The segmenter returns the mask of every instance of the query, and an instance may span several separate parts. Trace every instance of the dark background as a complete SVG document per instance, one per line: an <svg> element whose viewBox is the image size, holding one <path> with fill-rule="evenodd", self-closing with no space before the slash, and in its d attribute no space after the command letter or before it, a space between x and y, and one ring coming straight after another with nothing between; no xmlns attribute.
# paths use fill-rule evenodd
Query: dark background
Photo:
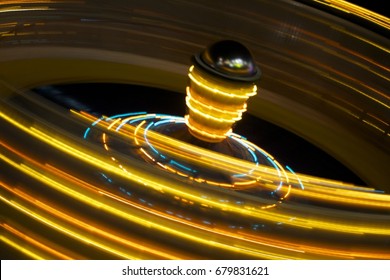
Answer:
<svg viewBox="0 0 390 280"><path fill-rule="evenodd" d="M388 6L388 1L380 0L370 0L372 1L366 0L350 0L346 2L348 2L352 3L367 9L375 12L384 16L389 17L390 13L390 9Z"/></svg>

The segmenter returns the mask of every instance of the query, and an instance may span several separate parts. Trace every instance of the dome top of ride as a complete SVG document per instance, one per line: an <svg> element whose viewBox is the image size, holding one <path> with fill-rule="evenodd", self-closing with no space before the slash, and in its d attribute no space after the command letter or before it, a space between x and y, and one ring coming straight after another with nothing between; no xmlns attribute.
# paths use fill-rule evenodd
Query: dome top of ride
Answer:
<svg viewBox="0 0 390 280"><path fill-rule="evenodd" d="M261 75L261 71L256 65L254 60L249 50L239 42L231 40L222 40L224 41L219 41L209 46L203 51L195 55L194 58L195 62L204 70L211 74L236 81L249 82L254 82L259 79Z"/></svg>

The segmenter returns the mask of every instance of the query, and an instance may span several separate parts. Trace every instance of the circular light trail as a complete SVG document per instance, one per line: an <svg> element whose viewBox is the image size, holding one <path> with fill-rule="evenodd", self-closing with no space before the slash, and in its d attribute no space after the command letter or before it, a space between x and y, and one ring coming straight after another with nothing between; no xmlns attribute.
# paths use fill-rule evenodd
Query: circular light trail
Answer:
<svg viewBox="0 0 390 280"><path fill-rule="evenodd" d="M199 152L189 145L172 139L167 140L167 137L157 138L152 136L153 140L148 138L149 134L156 130L162 134L166 131L175 130L176 126L182 127L185 122L183 117L155 114L144 114L130 113L107 117L100 118L93 122L91 126L87 128L84 134L84 138L87 139L89 134L95 132L92 129L101 121L108 123L107 130L113 129L120 134L122 129L126 129L126 125L135 126L129 130L134 130L133 137L128 139L128 143L129 147L138 147L142 157L147 161L165 170L183 177L190 180L205 184L238 190L259 188L262 179L254 174L256 169L260 164L274 168L280 179L280 183L275 185L275 189L269 190L269 195L277 194L279 202L287 198L290 191L291 185L288 186L284 194L278 192L283 189L283 182L289 182L286 171L283 168L272 156L252 143L247 141L241 136L232 133L228 136L231 141L239 143L237 149L245 150L250 155L253 166L245 172L235 173L228 170L205 171L211 169L213 165L205 165L205 158L199 158ZM97 136L106 151L110 152L108 136L105 132L101 132L101 137ZM219 181L211 178L207 178L208 175L215 175L215 173L224 173ZM170 140L175 144L180 143L181 149L176 149L174 145L169 145ZM119 165L120 164L115 157L109 155L108 157ZM274 202L272 205L264 206L266 208L277 206ZM143 128L143 134L139 135L139 128ZM121 147L122 152L126 154L126 148ZM220 156L216 151L212 158ZM140 144L141 138L144 145ZM300 182L301 189L304 185Z"/></svg>
<svg viewBox="0 0 390 280"><path fill-rule="evenodd" d="M140 0L145 8L101 10L88 1L32 1L16 6L1 2L0 45L1 50L0 147L0 242L2 255L12 249L26 258L41 259L375 259L390 259L390 196L376 189L295 173L288 167L282 168L270 155L235 134L227 133L226 138L247 154L246 160L210 151L164 134L168 128L183 125L181 118L157 115L141 120L140 114L103 117L75 110L67 110L26 90L44 83L111 80L180 89L186 80L184 62L187 55L204 43L227 33L219 27L221 16L233 23L228 33L252 45L257 57L262 57L265 87L248 110L260 117L262 112L276 123L291 124L302 135L312 135L314 140L347 160L356 169L380 185L388 182L384 173L388 157L389 122L388 118L388 69L383 58L388 56L387 40L322 14L293 2L251 1L266 8L255 14L260 24L253 20L253 11L243 2L222 14L213 1L205 8L190 1L174 2L175 9L157 12ZM195 108L207 109L191 91L187 102ZM240 117L227 110L225 119ZM299 105L286 97L296 95ZM230 65L243 65L243 61L235 60ZM196 12L206 14L200 18L192 16ZM351 12L361 15L362 10L354 8ZM228 72L227 64L219 66ZM336 125L329 116L338 120ZM253 87L245 93L255 92ZM336 41L329 34L341 39Z"/></svg>

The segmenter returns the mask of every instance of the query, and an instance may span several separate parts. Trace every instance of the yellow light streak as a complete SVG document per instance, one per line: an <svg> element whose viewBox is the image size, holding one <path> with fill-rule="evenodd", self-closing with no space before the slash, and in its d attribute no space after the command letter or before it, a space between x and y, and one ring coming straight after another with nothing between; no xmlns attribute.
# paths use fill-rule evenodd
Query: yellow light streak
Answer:
<svg viewBox="0 0 390 280"><path fill-rule="evenodd" d="M359 6L344 0L312 0L314 1L323 4L323 5L327 5L333 8L343 11L347 13L352 13L371 22L372 22L387 29L390 29L390 21L388 18L377 13L361 7Z"/></svg>
<svg viewBox="0 0 390 280"><path fill-rule="evenodd" d="M190 133L195 137L207 142L221 142L232 131L231 127L237 121L241 119L242 114L246 109L246 102L249 97L257 94L257 87L252 83L247 84L239 83L229 83L221 79L215 80L208 78L208 74L202 72L191 66L188 73L189 81L189 85L186 89L187 94L186 103L189 112L186 118L186 124L189 128Z"/></svg>
<svg viewBox="0 0 390 280"><path fill-rule="evenodd" d="M45 260L43 259L45 258L40 255L35 253L20 245L16 242L2 235L0 235L0 241L1 241L13 248L25 255L33 259L40 260Z"/></svg>
<svg viewBox="0 0 390 280"><path fill-rule="evenodd" d="M129 259L139 259L132 255L122 252L120 252L110 247L109 247L102 243L99 243L76 232L62 226L57 223L50 220L37 213L37 212L27 208L20 204L14 201L11 201L0 195L0 200L12 207L36 220L45 224L52 228L65 234L86 244L88 244L96 247L111 254L122 258Z"/></svg>
<svg viewBox="0 0 390 280"><path fill-rule="evenodd" d="M186 104L187 105L189 109L206 118L214 121L223 123L227 123L231 124L241 119L241 117L242 113L240 112L222 110L214 107L213 106L205 105L195 99L191 98L191 93L189 87L187 87L187 91ZM213 116L212 114L204 113L205 112L214 112L220 116L217 117ZM230 118L223 118L224 116L228 116Z"/></svg>
<svg viewBox="0 0 390 280"><path fill-rule="evenodd" d="M253 217L271 221L279 221L292 226L307 228L316 228L329 231L350 233L353 234L365 234L390 235L390 228L382 227L365 226L345 223L341 223L336 221L311 219L298 219L290 220L290 216L279 213L265 211L260 209L241 207L232 204L228 204L200 197L192 193L187 189L185 192L180 186L176 186L172 183L169 187L161 182L154 181L148 174L138 175L125 173L120 169L118 169L107 163L78 150L71 146L62 142L57 138L53 138L34 128L29 129L1 112L0 116L33 136L58 149L70 155L90 164L129 179L136 182L142 182L145 187L149 187L155 189L162 189L164 192L174 194L200 204L203 203L221 209L226 209L229 211L240 213ZM1 154L0 158L10 163L10 164L47 183L46 177L29 169L27 166L20 167ZM69 190L64 186L52 180L49 180L50 184L57 189L61 191L67 190L67 194L80 199L80 196L73 191ZM84 202L100 208L105 206L97 204L87 196ZM184 233L183 237L203 243L206 241ZM176 231L170 228L164 228L157 224L152 225L158 228L171 233ZM121 216L125 214L109 207L113 214ZM131 220L142 224L145 222L136 217L132 216ZM218 244L223 247L227 245ZM150 222L145 223L151 226Z"/></svg>
<svg viewBox="0 0 390 280"><path fill-rule="evenodd" d="M54 215L61 218L73 223L73 224L91 231L95 234L102 234L106 237L120 241L122 245L129 246L128 240L124 241L117 237L113 237L110 235L94 227L89 224L85 224L81 221L67 215L60 211L50 207L17 189L13 189L3 184L6 189L16 195L23 198L25 200L29 201L39 208L44 209ZM298 252L303 252L303 251L291 248L294 246L287 246L287 242L285 245L275 245L280 242L275 241L266 243L260 239L252 236L248 239L257 244L263 243L262 244L270 247L279 248L291 251ZM226 232L222 230L218 229L210 229L204 226L199 225L187 221L185 222L189 224L194 227L209 231L211 233L215 232L219 234L245 240L242 236L234 233ZM113 195L109 194L106 192L98 191L107 196L124 203L134 206L134 203L131 203L120 197ZM131 244L129 245L139 249L146 250L139 243L135 243ZM152 210L157 215L163 217L167 217L167 215L161 212ZM157 252L158 255L172 258L172 256L161 252ZM180 221L181 219L170 215L169 219L177 221ZM136 208L146 208L140 205ZM188 202L186 199L181 199L184 202ZM60 172L64 175L67 173ZM177 196L176 199L180 200Z"/></svg>
<svg viewBox="0 0 390 280"><path fill-rule="evenodd" d="M226 98L237 99L241 99L245 101L249 98L247 97L253 96L257 94L257 88L256 86L252 86L253 90L249 92L245 91L241 94L236 94L236 92L233 88L231 91L233 92L230 92L217 89L219 88L212 87L202 81L200 81L198 75L194 76L196 75L189 73L188 75L191 80L192 81L200 87L205 89L210 92L220 95ZM215 84L209 83L213 86ZM237 91L241 93L241 90Z"/></svg>
<svg viewBox="0 0 390 280"><path fill-rule="evenodd" d="M291 225L301 227L308 230L315 228L329 231L353 234L363 234L368 233L384 235L388 235L390 232L389 228L382 225L355 225L333 220L314 220L309 218L304 220L299 218L292 220L290 216L284 215L283 211L279 213L273 212L265 212L257 207L243 206L245 207L234 206L229 203L220 203L211 199L201 198L190 191L182 191L180 186L175 184L166 185L159 183L159 186L163 191L171 194L175 194L182 200L192 201L197 204L202 204L212 209L223 211L229 211L269 221L278 221L287 225ZM35 128L29 129L14 120L9 118L10 122L14 122L19 127L26 132L43 141L87 163L97 166L103 166L103 168L129 179L132 178L123 172L118 172L114 169L108 168L104 163L96 159L96 157L92 157L90 162L87 154L73 151L72 145L62 143L60 138L55 139L46 135L41 131ZM178 233L167 226L163 226L156 229L175 235L179 238L184 238L208 246L216 247L225 249L231 252L243 252L236 248L231 248L225 244L223 247L221 243L208 243L206 237L197 236L193 236L194 233L188 232L184 233L182 232ZM145 187L156 188L156 182L148 179L142 180L139 176L145 177L145 175L138 174L135 178L130 179L141 182ZM253 256L265 258L270 251L266 251L262 250ZM24 170L27 166L21 165L25 173L32 168ZM287 255L281 254L279 258L288 258ZM62 185L57 187L63 189L66 185ZM30 176L36 176L39 174L31 173ZM41 178L42 182L47 182L47 180ZM155 223L150 227L155 228ZM98 206L99 210L104 208ZM9 117L4 115L6 120ZM80 197L80 195L74 194L75 196ZM116 212L115 215L121 215ZM15 163L15 166L19 165Z"/></svg>
<svg viewBox="0 0 390 280"><path fill-rule="evenodd" d="M238 249L230 245L217 242L212 242L205 237L200 237L154 222L150 220L147 220L106 204L101 203L97 200L73 190L68 187L49 178L28 167L23 164L19 165L5 158L0 155L0 158L16 168L17 168L34 178L44 183L69 196L93 207L99 209L106 211L114 215L147 227L152 228L176 235L179 237L195 241L207 246L214 246L231 251L239 253ZM122 258L131 259L136 259L136 257L118 251L85 237L43 217L36 212L29 209L16 202L7 200L7 199L0 195L0 200L39 221L49 226L85 243L92 245ZM268 255L265 251L253 250L249 255L256 257L264 257Z"/></svg>
<svg viewBox="0 0 390 280"><path fill-rule="evenodd" d="M179 259L178 255L174 255L162 250L157 250L154 248L142 245L139 241L133 241L127 238L123 238L119 236L85 222L79 218L77 219L73 216L66 214L64 210L59 210L57 206L55 208L41 201L36 199L30 195L20 190L11 188L3 183L1 183L1 186L8 191L39 208L46 211L52 215L73 225L91 233L102 236L106 240L111 240L120 243L120 247L126 247L131 250L149 252L147 253L153 254L153 259L156 256L166 259ZM66 177L74 182L97 192L96 187L91 186L86 183L63 172L55 168L51 167L51 171L52 170ZM66 259L66 257L62 256L57 256L61 259ZM102 194L107 195L106 192Z"/></svg>
<svg viewBox="0 0 390 280"><path fill-rule="evenodd" d="M331 249L330 252L326 252L329 250L325 249L319 249L308 247L307 248L312 251L325 252L330 256L335 255L340 257L343 253L344 252L338 252L340 253L334 252ZM365 257L369 256L374 258L383 255L374 254L376 253L371 253L364 252L358 254L364 254ZM288 247L285 246L287 246L286 244L281 247L283 248L287 250L288 250ZM275 243L275 240L274 242L270 242L270 244ZM123 199L119 198L119 199L123 201ZM350 253L352 254L356 253L354 252ZM260 241L256 241L256 243L258 242ZM279 247L281 246L277 246L275 247ZM111 195L108 196L112 197ZM254 239L252 238L251 238L252 240ZM346 257L345 254L344 257Z"/></svg>
<svg viewBox="0 0 390 280"><path fill-rule="evenodd" d="M54 256L56 258L69 260L74 259L52 248L36 240L21 232L7 224L1 224L0 226L5 230L17 236L36 247L40 248L40 249L45 251L49 254ZM16 248L14 249L18 249L20 248Z"/></svg>
<svg viewBox="0 0 390 280"><path fill-rule="evenodd" d="M34 6L36 7L31 6L27 7L16 6L12 6L10 7L6 7L0 8L0 13L16 12L33 11L41 11L52 10L56 10L53 8L51 8L47 6Z"/></svg>
<svg viewBox="0 0 390 280"><path fill-rule="evenodd" d="M148 139L160 150L169 155L179 146L181 152L177 154L172 154L177 158L181 158L186 162L192 162L195 164L202 164L208 168L212 168L217 161L222 170L230 170L237 173L247 173L247 170L254 170L252 175L259 180L273 183L270 179L277 180L283 179L278 174L274 174L275 170L269 171L266 168L228 157L178 141L174 139L148 131ZM305 191L312 192L314 197L318 193L318 199L324 199L330 202L338 201L340 197L349 197L345 200L340 200L344 204L354 199L356 204L365 197L365 201L359 206L371 206L375 207L378 201L384 205L390 202L388 195L369 193L366 191L373 191L373 188L365 187L361 187L332 180L321 178L317 178L301 174L297 175L306 186ZM259 147L256 148L273 160L275 158ZM140 131L141 126L139 126L136 134L144 135L144 130ZM294 191L294 195L305 195L306 192ZM122 130L132 130L132 125L126 125ZM291 178L284 172L285 177L294 182L294 177ZM195 181L203 182L202 178L194 178ZM280 170L283 170L282 166L275 161L273 162L279 166ZM268 178L264 176L263 172L267 172L267 176L273 176ZM245 167L245 169L239 169L238 166ZM176 172L175 168L169 171ZM116 133L122 134L121 130ZM258 174L261 169L262 175ZM197 158L198 154L203 156ZM123 133L124 137L128 133ZM249 142L241 139L245 143ZM235 183L237 186L241 183ZM138 144L143 145L139 141ZM237 169L233 168L237 165ZM336 189L341 187L343 189ZM369 199L373 201L366 201Z"/></svg>
<svg viewBox="0 0 390 280"><path fill-rule="evenodd" d="M299 177L306 186L304 193L298 190L294 190L294 195L297 196L309 197L314 199L327 201L331 203L338 201L343 204L355 204L361 207L385 207L390 204L389 196L378 194L373 194L365 192L374 189L366 187L359 187L354 185L342 183L336 181L316 178L300 174ZM237 165L244 166L244 162L234 160L212 152L187 145L176 140L172 139L156 134L148 130L148 139L152 142L155 147L169 155L178 147L180 147L180 154L174 154L175 158L181 158L186 162L197 164L201 164L211 169L217 160L222 170L231 170L238 173L247 173L247 169L239 169L235 170L232 166ZM208 180L206 183L228 188L238 189L242 186L249 186L254 182L249 179L247 182L236 182L231 185L215 182ZM251 176L258 177L258 181L273 182L269 178L265 178L263 174L258 174L260 167L256 167L252 164L247 166L248 170L253 169L254 171ZM188 177L188 175L178 172L177 170L160 163L163 168L179 175ZM289 177L284 170L283 172L285 179L283 179L289 187L284 197L289 194L290 184L288 185ZM271 159L274 160L272 156L262 149L258 147L256 148L260 150ZM200 178L193 178L189 177L189 179L199 182L205 182L205 180ZM137 133L141 135L145 134L144 130L140 131L142 124L137 129ZM282 170L282 166L275 161L273 162ZM152 160L154 159L142 149L143 152ZM340 189L334 189L341 186L344 190L340 193ZM126 126L122 129L131 129L131 126ZM202 154L201 158L196 157L197 154ZM281 176L274 179L282 180ZM262 173L266 170L262 168ZM327 185L322 188L321 185ZM244 139L242 142L247 143ZM143 145L139 141L138 144ZM121 134L121 131L116 132ZM265 184L263 187L267 187Z"/></svg>

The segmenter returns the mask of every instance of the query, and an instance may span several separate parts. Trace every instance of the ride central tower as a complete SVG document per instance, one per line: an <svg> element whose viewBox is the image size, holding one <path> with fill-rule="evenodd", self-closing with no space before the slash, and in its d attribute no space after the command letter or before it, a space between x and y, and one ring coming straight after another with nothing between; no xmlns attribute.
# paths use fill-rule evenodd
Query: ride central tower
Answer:
<svg viewBox="0 0 390 280"><path fill-rule="evenodd" d="M225 40L214 43L203 51L193 56L193 65L190 67L188 76L189 78L186 90L186 96L187 114L185 117L186 124L191 135L203 141L208 142L215 143L223 141L232 130L232 127L236 121L240 120L247 107L247 100L252 96L257 95L257 89L256 82L260 79L261 71L256 65L251 54L247 48L238 42L230 40Z"/></svg>

